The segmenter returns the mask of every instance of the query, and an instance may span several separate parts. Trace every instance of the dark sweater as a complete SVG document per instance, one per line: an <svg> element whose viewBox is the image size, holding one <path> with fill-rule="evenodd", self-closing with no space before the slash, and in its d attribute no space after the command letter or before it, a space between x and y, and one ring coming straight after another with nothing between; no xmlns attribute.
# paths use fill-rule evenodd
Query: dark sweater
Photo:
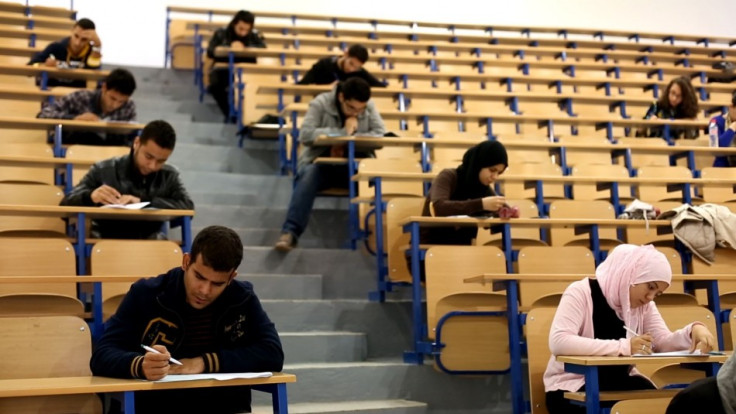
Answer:
<svg viewBox="0 0 736 414"><path fill-rule="evenodd" d="M43 65L48 58L52 55L61 65L72 69L76 68L85 69L100 69L100 63L92 64L88 61L93 50L89 45L82 49L78 55L72 55L69 50L69 44L70 38L67 37L59 41L48 44L46 48L32 56L27 65ZM48 85L52 86L86 87L86 80L60 79L50 79Z"/></svg>
<svg viewBox="0 0 736 414"><path fill-rule="evenodd" d="M428 195L425 201L422 213L423 216L430 216L430 202L433 205L435 216L442 217L457 215L491 215L491 212L482 210L482 198L463 200L457 200L453 198L457 185L458 177L456 169L445 169L439 173L433 181ZM421 228L420 239L421 244L470 245L477 234L477 227L437 227L427 228ZM495 196L494 192L489 188L487 196Z"/></svg>
<svg viewBox="0 0 736 414"><path fill-rule="evenodd" d="M239 41L246 47L265 48L266 46L263 36L257 31L253 30L243 37L237 37L226 29L228 28L222 28L215 31L208 45L207 52L208 57L218 62L228 62L228 57L215 57L214 53L216 48L221 46L225 46L229 47L234 41ZM256 63L256 58L252 57L234 57L234 63Z"/></svg>
<svg viewBox="0 0 736 414"><path fill-rule="evenodd" d="M336 81L343 81L350 77L358 76L368 82L371 87L386 87L385 83L379 80L362 68L358 71L349 73L344 72L337 64L338 58L337 56L323 58L317 61L298 83L303 85L308 84L330 84Z"/></svg>

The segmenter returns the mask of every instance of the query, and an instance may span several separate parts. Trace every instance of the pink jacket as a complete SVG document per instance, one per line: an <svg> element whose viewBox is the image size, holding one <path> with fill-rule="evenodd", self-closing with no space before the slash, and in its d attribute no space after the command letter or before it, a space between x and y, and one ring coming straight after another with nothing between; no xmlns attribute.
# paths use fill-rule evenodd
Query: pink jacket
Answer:
<svg viewBox="0 0 736 414"><path fill-rule="evenodd" d="M563 364L555 360L555 355L630 356L630 340L626 338L615 340L605 340L593 339L593 322L592 318L593 304L589 282L587 277L570 285L564 292L552 323L549 336L549 346L552 354L543 377L546 392L558 390L576 391L585 384L583 375L565 372ZM644 321L642 334L646 332L652 335L655 352L686 350L691 346L691 330L694 322L672 333L666 326L654 302L649 302L644 309ZM641 375L634 367L630 374Z"/></svg>

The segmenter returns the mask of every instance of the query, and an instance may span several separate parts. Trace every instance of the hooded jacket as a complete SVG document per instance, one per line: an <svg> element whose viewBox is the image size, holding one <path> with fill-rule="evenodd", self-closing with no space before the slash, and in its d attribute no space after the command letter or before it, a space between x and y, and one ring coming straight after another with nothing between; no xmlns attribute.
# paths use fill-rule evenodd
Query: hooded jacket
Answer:
<svg viewBox="0 0 736 414"><path fill-rule="evenodd" d="M245 47L264 48L266 47L265 41L262 35L257 30L253 29L244 37L238 37L227 28L221 28L215 31L208 45L207 52L207 57L219 62L228 62L228 57L215 57L214 53L216 48L222 46L230 46L233 41L240 41ZM237 63L255 63L256 59L253 57L237 57L233 60Z"/></svg>
<svg viewBox="0 0 736 414"><path fill-rule="evenodd" d="M165 345L174 358L189 358L197 355L182 355L180 351L186 335L182 316L187 310L183 268L175 268L166 273L154 278L140 280L134 283L116 312L105 325L105 331L93 352L90 367L94 375L122 378L144 378L142 367L143 357L141 345ZM221 372L225 373L279 371L283 368L284 356L279 337L274 326L263 309L250 283L233 280L210 306L213 311L213 322L212 330L215 340L214 348L200 355L205 363L205 372ZM242 393L242 387L225 387L221 393L219 388L196 390L191 389L168 391L166 398L156 398L152 392L136 393L137 405L147 411L154 411L153 405L163 412L174 412L173 404L182 407L197 407L204 403L212 405L206 412L232 412L250 409L250 392ZM229 407L220 411L217 407ZM218 394L218 398L213 398L212 394Z"/></svg>
<svg viewBox="0 0 736 414"><path fill-rule="evenodd" d="M706 203L699 206L684 204L674 209L664 212L657 219L671 219L671 224L675 237L702 260L710 265L715 259L715 246L736 248L736 216L727 207L719 205Z"/></svg>

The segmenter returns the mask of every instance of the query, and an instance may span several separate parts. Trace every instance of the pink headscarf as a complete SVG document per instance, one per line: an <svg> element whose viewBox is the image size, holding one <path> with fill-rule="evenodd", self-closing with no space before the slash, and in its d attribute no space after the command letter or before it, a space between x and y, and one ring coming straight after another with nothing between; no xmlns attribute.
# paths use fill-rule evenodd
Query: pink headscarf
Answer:
<svg viewBox="0 0 736 414"><path fill-rule="evenodd" d="M609 306L613 309L626 326L641 334L643 327L644 306L632 309L630 304L629 287L635 284L651 282L664 282L671 285L672 273L670 264L664 254L658 251L651 245L639 246L628 244L622 244L613 249L603 263L596 268L596 278ZM627 337L632 336L628 332Z"/></svg>

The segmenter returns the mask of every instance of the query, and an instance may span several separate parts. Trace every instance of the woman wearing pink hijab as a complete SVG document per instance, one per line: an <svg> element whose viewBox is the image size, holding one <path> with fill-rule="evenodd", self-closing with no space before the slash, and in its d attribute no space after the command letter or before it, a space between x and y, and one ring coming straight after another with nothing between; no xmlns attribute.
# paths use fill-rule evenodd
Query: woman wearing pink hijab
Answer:
<svg viewBox="0 0 736 414"><path fill-rule="evenodd" d="M650 354L654 348L659 352L699 349L704 352L711 351L716 342L713 336L702 323L694 322L674 332L668 329L653 300L667 289L671 282L672 270L665 256L650 245L640 246L624 244L613 249L605 261L598 266L595 279L587 278L573 283L564 291L550 330L549 344L552 355L544 375L547 408L550 414L585 412L585 407L572 404L564 398L564 392L584 390L585 383L583 375L565 372L562 364L554 360L557 355L629 356L633 354ZM599 384L601 391L655 389L654 384L634 368L629 366L599 367ZM638 333L637 337L626 331L625 326Z"/></svg>

